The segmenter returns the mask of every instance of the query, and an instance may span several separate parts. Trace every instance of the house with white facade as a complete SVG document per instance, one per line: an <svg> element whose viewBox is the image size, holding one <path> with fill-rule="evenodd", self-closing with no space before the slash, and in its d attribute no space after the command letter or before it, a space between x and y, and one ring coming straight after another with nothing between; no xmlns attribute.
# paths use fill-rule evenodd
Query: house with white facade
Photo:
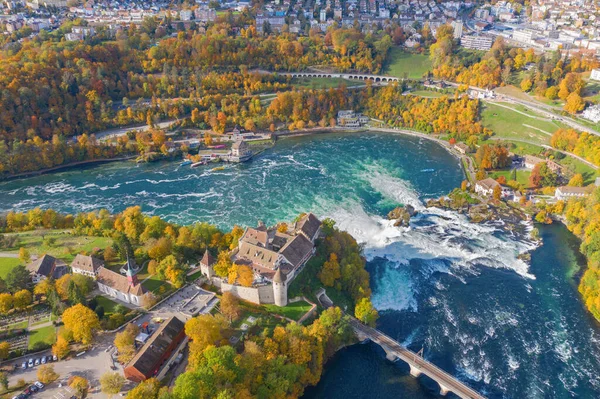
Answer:
<svg viewBox="0 0 600 399"><path fill-rule="evenodd" d="M137 279L130 261L127 261L126 276L113 271L102 266L98 271L96 278L99 291L105 294L123 302L138 306L142 305L142 298L146 291L142 285Z"/></svg>
<svg viewBox="0 0 600 399"><path fill-rule="evenodd" d="M589 190L585 187L577 187L563 186L557 188L555 192L555 198L558 200L567 200L573 198L582 198L586 197L590 194Z"/></svg>
<svg viewBox="0 0 600 399"><path fill-rule="evenodd" d="M59 278L68 273L68 267L63 261L46 254L25 266L31 275L33 283L35 284L47 278L59 279Z"/></svg>
<svg viewBox="0 0 600 399"><path fill-rule="evenodd" d="M95 279L98 273L99 269L104 266L104 262L98 259L91 256L81 255L83 254L77 254L75 258L71 264L71 269L72 273L77 274L81 274L91 278Z"/></svg>

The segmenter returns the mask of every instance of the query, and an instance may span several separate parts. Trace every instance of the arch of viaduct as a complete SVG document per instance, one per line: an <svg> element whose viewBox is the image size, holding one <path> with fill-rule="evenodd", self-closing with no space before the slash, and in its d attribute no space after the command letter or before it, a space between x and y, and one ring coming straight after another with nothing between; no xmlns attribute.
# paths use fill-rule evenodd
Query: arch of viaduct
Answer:
<svg viewBox="0 0 600 399"><path fill-rule="evenodd" d="M337 73L301 72L279 72L280 75L290 76L294 78L299 77L327 78L340 78L352 80L360 80L364 81L371 80L375 82L397 82L401 80L400 78L380 75L354 74Z"/></svg>

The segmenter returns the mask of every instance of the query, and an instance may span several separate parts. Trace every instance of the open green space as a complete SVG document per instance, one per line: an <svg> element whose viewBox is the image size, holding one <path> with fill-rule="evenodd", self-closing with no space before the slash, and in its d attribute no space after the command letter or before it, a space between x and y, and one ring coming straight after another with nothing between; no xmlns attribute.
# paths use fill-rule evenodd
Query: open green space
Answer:
<svg viewBox="0 0 600 399"><path fill-rule="evenodd" d="M142 282L142 286L147 290L152 292L161 294L159 291L161 286L167 285L165 287L165 291L168 290L169 286L170 286L168 282L161 280L155 275L153 275L147 279Z"/></svg>
<svg viewBox="0 0 600 399"><path fill-rule="evenodd" d="M584 177L584 181L586 185L594 182L597 175L597 170L586 164L577 159L567 156L566 157L558 161L561 165L566 166L575 173L580 173Z"/></svg>
<svg viewBox="0 0 600 399"><path fill-rule="evenodd" d="M430 71L432 66L430 61L428 55L424 54L411 53L403 50L397 47L394 47L389 50L383 69L383 74L402 78L406 76L411 79L421 79L426 72Z"/></svg>
<svg viewBox="0 0 600 399"><path fill-rule="evenodd" d="M36 348L36 345L39 345L39 343L43 343L47 345L53 345L56 339L56 334L55 327L52 325L48 326L33 330L28 333L30 334L29 339L28 347L30 350Z"/></svg>
<svg viewBox="0 0 600 399"><path fill-rule="evenodd" d="M358 81L354 82L346 79L340 78L329 78L307 77L301 77L292 79L291 84L297 87L302 88L312 88L316 89L329 88L335 88L341 85L351 86L364 84L364 82Z"/></svg>
<svg viewBox="0 0 600 399"><path fill-rule="evenodd" d="M0 278L5 279L8 273L14 268L20 264L21 264L21 261L17 258L12 258L0 257Z"/></svg>
<svg viewBox="0 0 600 399"><path fill-rule="evenodd" d="M529 111L521 110L511 105L504 106L485 102L483 111L481 113L481 118L484 126L492 130L498 138L525 140L538 144L548 144L552 135L561 125L553 121L549 121Z"/></svg>
<svg viewBox="0 0 600 399"><path fill-rule="evenodd" d="M600 101L600 82L590 81L589 80L583 90L582 97L587 101L596 102Z"/></svg>
<svg viewBox="0 0 600 399"><path fill-rule="evenodd" d="M283 316L293 320L297 320L299 319L310 310L311 306L308 302L302 300L297 302L291 303L284 307L280 307L275 305L263 305L269 312Z"/></svg>
<svg viewBox="0 0 600 399"><path fill-rule="evenodd" d="M99 295L94 298L96 300L97 306L101 306L104 310L105 317L109 316L109 315L114 313L114 311L115 307L119 305L118 303L104 296Z"/></svg>
<svg viewBox="0 0 600 399"><path fill-rule="evenodd" d="M76 254L83 252L90 252L96 248L102 249L112 244L112 239L107 237L95 237L71 235L69 230L48 230L43 229L13 234L20 238L19 239L16 247L4 249L5 252L17 253L21 247L25 247L31 255L38 255L49 254L69 263L73 260Z"/></svg>
<svg viewBox="0 0 600 399"><path fill-rule="evenodd" d="M531 172L527 170L516 170L516 181L521 184L525 187L529 187L529 177ZM497 180L501 175L505 177L507 181L514 179L514 172L511 170L497 170L490 173L490 177Z"/></svg>

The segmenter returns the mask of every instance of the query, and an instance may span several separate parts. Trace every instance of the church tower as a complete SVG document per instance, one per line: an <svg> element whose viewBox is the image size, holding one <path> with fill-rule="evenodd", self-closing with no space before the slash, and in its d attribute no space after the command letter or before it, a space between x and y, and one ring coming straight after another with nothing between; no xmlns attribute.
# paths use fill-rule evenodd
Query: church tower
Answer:
<svg viewBox="0 0 600 399"><path fill-rule="evenodd" d="M278 269L275 274L273 278L273 282L274 302L276 306L283 307L287 305L287 286L280 269Z"/></svg>
<svg viewBox="0 0 600 399"><path fill-rule="evenodd" d="M138 285L138 281L136 273L134 271L135 266L134 263L135 261L128 257L126 265L126 274L128 282L131 287Z"/></svg>

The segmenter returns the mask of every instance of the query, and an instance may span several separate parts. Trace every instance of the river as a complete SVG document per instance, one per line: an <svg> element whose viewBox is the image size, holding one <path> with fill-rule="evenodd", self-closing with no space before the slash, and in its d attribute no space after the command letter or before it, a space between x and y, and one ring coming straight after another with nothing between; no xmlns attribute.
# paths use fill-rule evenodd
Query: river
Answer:
<svg viewBox="0 0 600 399"><path fill-rule="evenodd" d="M107 208L115 213L130 205L141 205L144 211L181 223L207 221L229 229L233 224L250 225L290 220L299 213L309 211L332 218L364 244L373 286L373 303L381 313L378 327L415 351L423 348L424 356L491 398L544 398L597 397L600 393L599 328L585 310L576 289L577 270L584 262L577 250L578 242L563 226L542 227L543 246L537 246L526 238L530 226L522 225L522 232L506 232L501 224L476 225L451 212L423 206L424 199L441 196L460 184L463 174L458 160L440 146L424 139L390 134L359 133L319 135L285 139L247 164L226 166L224 170L211 171L209 167L193 169L166 162L137 166L124 162L0 183L0 211L29 209L36 206L51 207L65 213ZM428 398L437 396L437 386L425 377L411 378L406 365L386 361L382 350L371 343L343 349L329 363L320 384L306 392L305 398ZM408 229L393 227L384 215L399 204L412 204L419 212ZM533 250L530 266L517 258L518 253Z"/></svg>

